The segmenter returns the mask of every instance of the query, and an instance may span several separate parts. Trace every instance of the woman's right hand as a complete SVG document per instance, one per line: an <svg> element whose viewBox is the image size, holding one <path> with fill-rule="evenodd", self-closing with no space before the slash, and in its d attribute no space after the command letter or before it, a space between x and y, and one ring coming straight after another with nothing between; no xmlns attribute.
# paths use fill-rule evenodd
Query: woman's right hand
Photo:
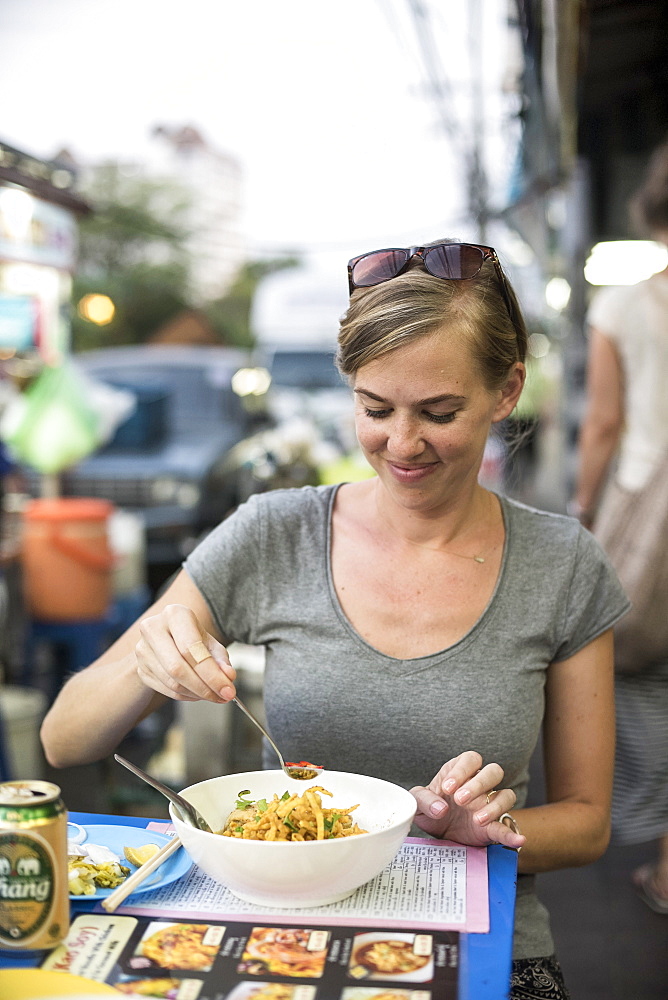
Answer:
<svg viewBox="0 0 668 1000"><path fill-rule="evenodd" d="M142 620L139 624L141 636L135 647L137 674L142 683L160 694L179 701L207 700L216 703L226 703L236 696L234 684L236 673L230 662L225 646L204 629L193 611L182 604L169 604L157 613Z"/></svg>

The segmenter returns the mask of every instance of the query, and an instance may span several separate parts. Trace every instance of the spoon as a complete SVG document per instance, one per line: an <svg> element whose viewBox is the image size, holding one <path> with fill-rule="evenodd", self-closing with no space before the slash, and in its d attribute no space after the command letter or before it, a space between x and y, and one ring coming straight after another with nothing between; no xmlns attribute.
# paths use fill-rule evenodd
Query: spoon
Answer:
<svg viewBox="0 0 668 1000"><path fill-rule="evenodd" d="M177 810L182 821L206 832L213 833L213 831L207 822L195 807L184 798L159 780L147 773L139 767L117 754L114 755L115 760L127 768L140 778L160 792L171 801Z"/></svg>
<svg viewBox="0 0 668 1000"><path fill-rule="evenodd" d="M316 765L295 765L290 763L286 763L278 748L263 726L238 697L232 699L237 705L255 725L269 742L278 757L283 772L290 778L300 780L310 780L319 776L323 769Z"/></svg>

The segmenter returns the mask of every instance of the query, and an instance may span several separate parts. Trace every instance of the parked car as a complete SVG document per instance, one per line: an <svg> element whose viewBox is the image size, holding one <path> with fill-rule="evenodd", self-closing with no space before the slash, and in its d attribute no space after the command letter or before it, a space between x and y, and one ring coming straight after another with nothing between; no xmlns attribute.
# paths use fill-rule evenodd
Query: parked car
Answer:
<svg viewBox="0 0 668 1000"><path fill-rule="evenodd" d="M137 407L116 430L112 439L95 453L61 476L62 495L106 498L119 507L140 513L145 524L148 563L179 563L198 537L216 524L249 493L249 479L231 459L234 447L258 429L258 416L233 389L233 375L249 361L243 352L222 347L139 345L78 353L74 358L84 372L96 380L134 392Z"/></svg>
<svg viewBox="0 0 668 1000"><path fill-rule="evenodd" d="M335 346L325 343L300 342L267 344L259 347L255 356L255 364L268 370L271 380L267 400L267 404L274 419L279 422L299 417L313 422L322 436L335 443L346 453L355 445L351 391L335 364Z"/></svg>
<svg viewBox="0 0 668 1000"><path fill-rule="evenodd" d="M295 388L310 392L335 389L339 391L346 385L335 364L335 347L328 344L315 344L299 343L297 344L274 344L259 348L257 353L264 358L264 365L268 370L275 388Z"/></svg>

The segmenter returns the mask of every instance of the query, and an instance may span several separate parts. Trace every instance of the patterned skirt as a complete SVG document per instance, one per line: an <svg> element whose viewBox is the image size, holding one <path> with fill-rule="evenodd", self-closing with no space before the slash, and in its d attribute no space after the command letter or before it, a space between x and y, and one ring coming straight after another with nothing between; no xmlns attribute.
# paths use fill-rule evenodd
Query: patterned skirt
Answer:
<svg viewBox="0 0 668 1000"><path fill-rule="evenodd" d="M570 1000L570 995L566 987L558 960L554 955L544 958L534 958L512 961L511 985L509 1000Z"/></svg>

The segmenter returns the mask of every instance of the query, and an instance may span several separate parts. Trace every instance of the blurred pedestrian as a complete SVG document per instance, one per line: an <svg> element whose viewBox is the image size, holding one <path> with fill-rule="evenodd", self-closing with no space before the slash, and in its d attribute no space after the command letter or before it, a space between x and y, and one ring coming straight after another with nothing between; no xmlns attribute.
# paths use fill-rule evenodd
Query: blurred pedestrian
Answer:
<svg viewBox="0 0 668 1000"><path fill-rule="evenodd" d="M574 507L583 523L598 535L624 581L624 575L611 550L625 531L628 537L625 559L635 559L639 587L634 609L654 631L647 641L660 639L668 615L665 568L668 564L668 532L660 520L659 501L648 502L654 494L668 493L668 268L634 285L605 288L594 298L588 316L590 331L586 411L580 435L578 471ZM612 817L612 842L623 845L657 841L657 860L634 871L633 880L642 898L656 912L668 915L668 641L651 656L645 656L641 642L641 621L636 632L616 636L617 748ZM668 142L653 153L644 182L630 203L633 218L649 236L668 245ZM642 502L651 512L644 523L639 520ZM660 576L652 577L652 564Z"/></svg>

